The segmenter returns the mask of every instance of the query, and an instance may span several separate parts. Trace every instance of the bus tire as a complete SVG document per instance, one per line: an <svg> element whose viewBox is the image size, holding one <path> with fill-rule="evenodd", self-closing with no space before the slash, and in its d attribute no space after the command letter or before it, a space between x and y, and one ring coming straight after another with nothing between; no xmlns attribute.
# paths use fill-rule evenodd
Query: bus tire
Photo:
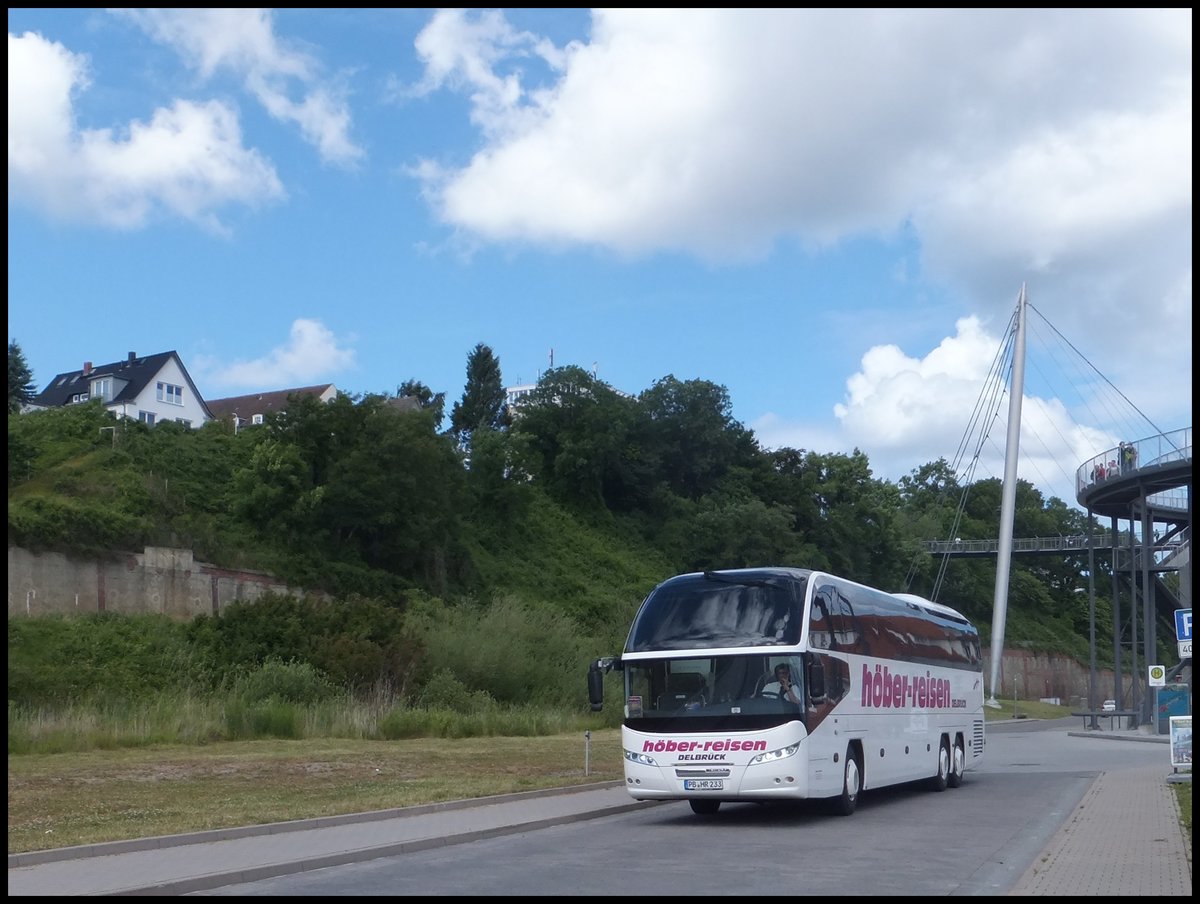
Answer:
<svg viewBox="0 0 1200 904"><path fill-rule="evenodd" d="M693 812L698 815L707 816L713 815L717 813L721 802L717 800L704 798L706 799L690 799L689 803Z"/></svg>
<svg viewBox="0 0 1200 904"><path fill-rule="evenodd" d="M836 815L849 816L855 812L858 800L862 787L862 778L861 767L857 754L853 747L848 747L845 756L843 787L840 795L833 800L833 808Z"/></svg>
<svg viewBox="0 0 1200 904"><path fill-rule="evenodd" d="M948 787L951 768L952 753L949 739L943 736L939 745L936 772L930 780L930 788L936 792L942 792Z"/></svg>
<svg viewBox="0 0 1200 904"><path fill-rule="evenodd" d="M955 739L952 750L952 757L947 782L949 788L958 788L963 784L965 771L965 753L961 736Z"/></svg>

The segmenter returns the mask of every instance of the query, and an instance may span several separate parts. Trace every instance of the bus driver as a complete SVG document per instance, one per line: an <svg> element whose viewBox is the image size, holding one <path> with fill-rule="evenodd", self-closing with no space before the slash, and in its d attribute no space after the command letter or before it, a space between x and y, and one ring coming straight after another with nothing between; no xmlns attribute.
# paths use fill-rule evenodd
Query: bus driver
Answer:
<svg viewBox="0 0 1200 904"><path fill-rule="evenodd" d="M802 703L797 689L791 680L790 667L786 664L781 663L774 669L775 681L764 685L761 695L771 697L777 697L798 705Z"/></svg>

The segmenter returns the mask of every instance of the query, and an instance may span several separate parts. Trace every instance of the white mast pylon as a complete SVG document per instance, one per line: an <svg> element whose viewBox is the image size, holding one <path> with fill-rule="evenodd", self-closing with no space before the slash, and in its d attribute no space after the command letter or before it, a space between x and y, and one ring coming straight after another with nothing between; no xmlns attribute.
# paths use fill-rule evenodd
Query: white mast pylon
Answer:
<svg viewBox="0 0 1200 904"><path fill-rule="evenodd" d="M990 697L986 702L989 707L1000 708L998 697L1003 650L1011 560L1019 446L1025 360L1025 323L1026 289L1023 283L1018 297L1012 380L1009 409L1000 524L998 542L991 647L991 666Z"/></svg>

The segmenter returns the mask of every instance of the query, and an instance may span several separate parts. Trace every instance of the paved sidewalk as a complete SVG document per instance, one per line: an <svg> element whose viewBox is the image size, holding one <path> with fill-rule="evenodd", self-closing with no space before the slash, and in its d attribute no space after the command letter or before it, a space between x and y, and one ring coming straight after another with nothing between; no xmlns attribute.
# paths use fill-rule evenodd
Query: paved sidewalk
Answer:
<svg viewBox="0 0 1200 904"><path fill-rule="evenodd" d="M1071 815L1008 895L1026 896L1192 896L1191 854L1179 820L1177 797L1165 779L1167 771L1162 765L1101 773Z"/></svg>
<svg viewBox="0 0 1200 904"><path fill-rule="evenodd" d="M359 814L78 847L9 856L8 895L178 895L349 863L515 833L657 805L633 800L619 780L601 784Z"/></svg>

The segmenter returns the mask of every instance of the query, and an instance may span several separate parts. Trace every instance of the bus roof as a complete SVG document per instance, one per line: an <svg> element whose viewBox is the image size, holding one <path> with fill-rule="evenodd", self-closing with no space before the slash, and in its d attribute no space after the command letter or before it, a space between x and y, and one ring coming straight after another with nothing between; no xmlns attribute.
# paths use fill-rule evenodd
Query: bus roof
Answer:
<svg viewBox="0 0 1200 904"><path fill-rule="evenodd" d="M959 619L966 620L964 615L951 607L927 599L914 594L906 593L893 593L892 595L904 601L918 605L931 611L939 613Z"/></svg>
<svg viewBox="0 0 1200 904"><path fill-rule="evenodd" d="M779 566L760 566L724 569L720 569L715 572L733 577L754 574L784 574L798 578L807 578L818 574L855 584L859 583L829 572L792 566ZM947 605L935 602L921 596L904 592L890 593L890 595L907 603L918 605L929 611L962 621L970 621L961 612ZM671 579L709 573L697 571L684 575L678 575Z"/></svg>

